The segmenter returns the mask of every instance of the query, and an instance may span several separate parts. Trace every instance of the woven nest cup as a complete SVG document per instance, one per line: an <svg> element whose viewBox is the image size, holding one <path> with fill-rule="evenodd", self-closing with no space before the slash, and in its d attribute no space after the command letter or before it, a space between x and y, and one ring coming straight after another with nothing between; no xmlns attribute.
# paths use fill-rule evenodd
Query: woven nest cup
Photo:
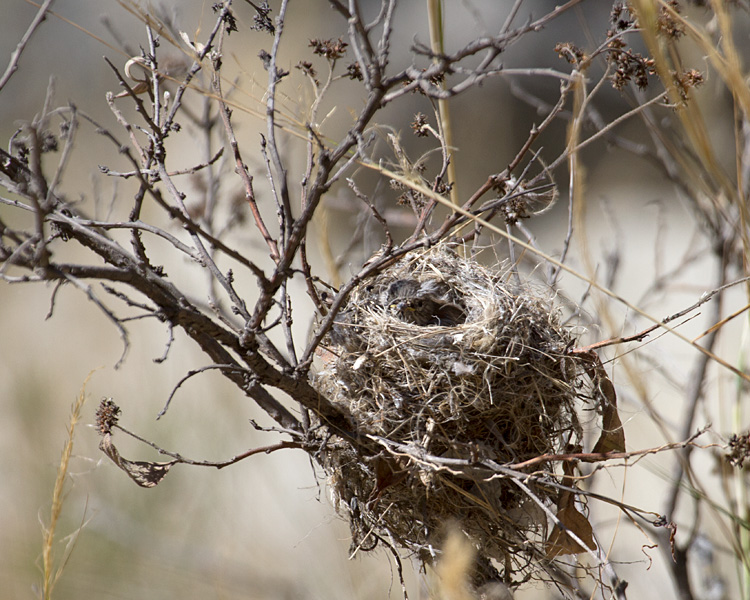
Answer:
<svg viewBox="0 0 750 600"><path fill-rule="evenodd" d="M538 473L525 490L514 479L502 475L502 468L581 446L582 430L574 407L586 390L585 366L567 351L574 341L570 332L560 325L559 311L552 309L550 299L510 282L508 274L493 271L443 245L410 254L353 291L324 342L327 358L314 377L318 389L335 403L345 404L355 422L357 442L334 435L326 440L320 455L337 508L349 516L354 549L370 550L380 541L407 549L427 564L435 559L440 535L447 522L456 522L487 561L480 581L489 571L512 584L530 576L535 559L543 557L549 519L542 507L556 505L559 488L538 483L546 480L559 485L562 477L548 461L536 461L525 473Z"/></svg>

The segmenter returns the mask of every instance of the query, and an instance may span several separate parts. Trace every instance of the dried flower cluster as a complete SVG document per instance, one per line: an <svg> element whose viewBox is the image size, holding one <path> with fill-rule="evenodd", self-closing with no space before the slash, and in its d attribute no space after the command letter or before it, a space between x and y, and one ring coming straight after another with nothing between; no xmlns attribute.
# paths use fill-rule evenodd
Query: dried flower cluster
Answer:
<svg viewBox="0 0 750 600"><path fill-rule="evenodd" d="M111 434L111 430L117 423L121 414L121 410L111 398L103 398L100 403L95 414L95 422L101 435Z"/></svg>
<svg viewBox="0 0 750 600"><path fill-rule="evenodd" d="M646 57L630 48L625 40L627 34L637 32L642 25L638 20L637 14L631 5L617 2L613 7L610 17L610 28L607 32L607 60L614 72L611 76L611 81L614 88L621 90L632 81L641 91L648 86L650 76L656 73L654 58ZM678 0L669 0L665 6L660 6L655 25L657 34L665 40L675 41L685 34L684 26L677 16L682 12ZM673 73L674 79L683 101L687 99L687 90L704 82L702 74L693 70L688 70L682 73Z"/></svg>
<svg viewBox="0 0 750 600"><path fill-rule="evenodd" d="M309 46L313 49L313 53L329 60L336 60L343 57L346 53L347 43L340 38L335 40L331 39L323 40L317 38L309 40Z"/></svg>
<svg viewBox="0 0 750 600"><path fill-rule="evenodd" d="M621 90L632 81L640 89L645 89L649 82L649 76L655 73L654 60L630 49L624 38L626 33L638 30L638 25L631 8L619 3L614 5L610 17L611 27L607 32L607 60L614 70L611 79L612 84L615 89Z"/></svg>
<svg viewBox="0 0 750 600"><path fill-rule="evenodd" d="M727 458L731 465L738 468L743 468L745 462L750 456L750 433L740 434L733 434L730 439L728 445L729 452Z"/></svg>

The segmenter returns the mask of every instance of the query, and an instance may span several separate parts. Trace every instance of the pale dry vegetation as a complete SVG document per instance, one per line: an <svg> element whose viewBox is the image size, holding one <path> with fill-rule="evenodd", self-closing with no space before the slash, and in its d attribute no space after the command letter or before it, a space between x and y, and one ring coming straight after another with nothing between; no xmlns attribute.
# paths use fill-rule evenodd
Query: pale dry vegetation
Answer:
<svg viewBox="0 0 750 600"><path fill-rule="evenodd" d="M123 426L141 420L138 410L111 384L94 417L104 454L140 487L154 488L178 466L186 480L203 466L230 470L282 451L309 457L309 469L294 486L316 485L350 527L351 544L339 542L338 552L361 561L391 560L398 580L391 595L444 598L511 597L628 598L735 598L750 594L748 375L750 100L746 3L636 0L626 5L572 0L557 6L520 0L503 7L488 3L322 1L314 4L225 2L204 6L199 24L182 22L186 16L123 1L118 10L140 24L140 38L123 36L115 20L102 23L110 88L105 97L60 103L51 83L46 98L35 98L34 117L16 123L0 153L0 273L4 290L33 285L48 301L51 318L66 318L57 298L70 288L121 342L120 356L109 367L137 379L141 339L159 333L164 341L154 361L172 378L156 397L158 417L170 417L196 380L218 374L227 381L222 393L249 399L252 420L234 442L248 449L222 459L190 458L174 428L169 448ZM76 545L54 555L73 438L85 399L77 400L44 534L40 597L49 598ZM39 8L0 79L0 98L47 26L62 22L47 2ZM222 401L208 394L187 421L192 432L214 419L237 420ZM133 459L133 439L167 457L161 462ZM202 363L166 371L191 343ZM94 141L109 148L90 162L81 151ZM73 175L98 170L94 191ZM282 584L247 593L282 596ZM2 345L9 354L23 343L6 337ZM33 358L43 365L55 362L55 354ZM331 597L348 595L331 580ZM30 330L41 315L22 315ZM71 539L85 545L86 527ZM101 467L86 474L94 487ZM422 580L411 591L410 570ZM93 117L92 104L109 112Z"/></svg>

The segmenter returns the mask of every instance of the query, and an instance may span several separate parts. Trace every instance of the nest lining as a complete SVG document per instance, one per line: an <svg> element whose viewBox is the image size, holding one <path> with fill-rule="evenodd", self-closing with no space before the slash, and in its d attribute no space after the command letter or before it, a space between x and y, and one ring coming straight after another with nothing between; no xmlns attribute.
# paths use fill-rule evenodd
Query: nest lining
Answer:
<svg viewBox="0 0 750 600"><path fill-rule="evenodd" d="M346 404L357 423L359 436L380 442L375 451L353 446L344 440L328 440L322 455L335 503L348 511L355 547L368 550L382 537L415 552L424 562L432 560L434 537L448 520L458 521L483 556L499 562L505 579L526 575L546 533L547 519L538 506L513 482L480 470L448 468L451 459L459 459L464 466L490 460L499 465L521 462L541 455L561 452L581 443L582 430L574 407L584 387L584 368L564 352L574 340L547 299L527 287L510 285L505 275L462 257L445 244L411 254L354 291L325 342L332 357L316 375L315 384L332 401ZM540 502L551 506L556 500L554 488L537 487L534 492ZM538 471L552 470L549 464L535 465Z"/></svg>

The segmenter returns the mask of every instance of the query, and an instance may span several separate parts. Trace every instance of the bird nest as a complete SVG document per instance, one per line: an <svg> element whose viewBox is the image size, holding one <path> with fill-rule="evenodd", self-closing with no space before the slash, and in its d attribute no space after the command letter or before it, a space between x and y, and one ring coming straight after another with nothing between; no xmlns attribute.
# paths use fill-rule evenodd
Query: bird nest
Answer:
<svg viewBox="0 0 750 600"><path fill-rule="evenodd" d="M580 399L588 401L593 392L589 364L570 351L574 338L548 299L525 285L511 284L509 274L491 270L443 245L411 253L353 291L324 342L326 357L314 380L319 390L333 402L347 406L357 429L352 437L334 435L326 439L320 455L337 508L349 515L354 549L371 550L379 540L408 549L425 562L433 561L439 535L447 522L458 522L486 562L478 579L500 575L508 583L529 577L538 558L549 558L549 510L560 506L560 484L564 477L546 457L581 447L583 434L576 409ZM534 466L515 467L527 461Z"/></svg>

